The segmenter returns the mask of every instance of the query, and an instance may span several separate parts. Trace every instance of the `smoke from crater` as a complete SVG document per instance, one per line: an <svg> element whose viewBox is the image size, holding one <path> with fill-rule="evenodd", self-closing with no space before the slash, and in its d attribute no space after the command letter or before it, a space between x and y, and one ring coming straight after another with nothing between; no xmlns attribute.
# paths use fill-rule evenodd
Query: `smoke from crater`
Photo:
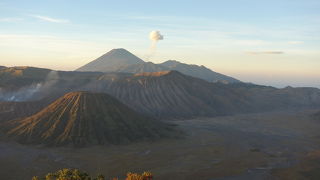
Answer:
<svg viewBox="0 0 320 180"><path fill-rule="evenodd" d="M149 35L149 39L151 40L151 44L149 52L146 58L147 60L151 57L156 53L157 45L158 41L163 40L164 38L164 36L159 32L161 31L151 31Z"/></svg>
<svg viewBox="0 0 320 180"><path fill-rule="evenodd" d="M0 101L27 101L33 98L34 95L39 92L43 92L48 90L54 86L58 81L59 79L59 75L57 71L52 71L48 73L44 82L34 83L30 85L22 87L19 89L15 91L6 91L2 88L0 88Z"/></svg>

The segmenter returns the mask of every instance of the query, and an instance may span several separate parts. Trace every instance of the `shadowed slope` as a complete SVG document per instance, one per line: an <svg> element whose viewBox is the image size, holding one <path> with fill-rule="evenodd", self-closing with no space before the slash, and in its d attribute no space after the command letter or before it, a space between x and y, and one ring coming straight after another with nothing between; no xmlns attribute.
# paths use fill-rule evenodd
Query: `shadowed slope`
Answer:
<svg viewBox="0 0 320 180"><path fill-rule="evenodd" d="M155 139L166 136L171 132L171 127L166 124L152 120L140 115L107 94L82 92L71 92L60 98L46 108L34 115L20 120L10 121L4 125L8 129L7 134L22 143L32 143L54 145L59 145L72 144L76 146L81 146L91 144L117 144L146 139Z"/></svg>

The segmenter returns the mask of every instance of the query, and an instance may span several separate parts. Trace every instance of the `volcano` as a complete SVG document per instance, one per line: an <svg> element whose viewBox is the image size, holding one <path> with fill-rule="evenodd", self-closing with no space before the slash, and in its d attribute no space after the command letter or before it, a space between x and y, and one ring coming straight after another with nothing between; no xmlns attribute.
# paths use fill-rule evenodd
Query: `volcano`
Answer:
<svg viewBox="0 0 320 180"><path fill-rule="evenodd" d="M134 64L141 64L145 62L125 49L120 48L118 49L114 49L110 51L93 61L77 69L76 71L83 71L110 72L114 72L118 71L119 68L123 68Z"/></svg>
<svg viewBox="0 0 320 180"><path fill-rule="evenodd" d="M39 112L29 117L21 119L10 121L4 124L5 130L8 136L16 140L21 143L32 144L43 144L51 146L72 145L77 147L82 146L98 144L120 144L143 140L153 140L169 136L173 130L172 125L166 124L141 115L132 110L125 105L121 103L116 99L106 94L102 93L76 92L72 92L63 96Z"/></svg>

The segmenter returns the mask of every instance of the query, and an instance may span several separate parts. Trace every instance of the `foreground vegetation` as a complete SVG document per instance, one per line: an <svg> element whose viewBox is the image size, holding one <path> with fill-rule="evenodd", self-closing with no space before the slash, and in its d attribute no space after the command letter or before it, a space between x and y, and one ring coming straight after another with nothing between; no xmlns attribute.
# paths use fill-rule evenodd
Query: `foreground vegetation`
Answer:
<svg viewBox="0 0 320 180"><path fill-rule="evenodd" d="M58 171L54 173L49 173L44 177L33 176L32 180L107 180L105 176L101 174L95 177L90 176L88 173L80 171L81 170L75 169L63 169ZM140 175L140 174L128 172L125 180L153 180L153 177L151 173L149 172L145 172ZM109 178L108 180L110 179L113 180L120 180L117 178Z"/></svg>

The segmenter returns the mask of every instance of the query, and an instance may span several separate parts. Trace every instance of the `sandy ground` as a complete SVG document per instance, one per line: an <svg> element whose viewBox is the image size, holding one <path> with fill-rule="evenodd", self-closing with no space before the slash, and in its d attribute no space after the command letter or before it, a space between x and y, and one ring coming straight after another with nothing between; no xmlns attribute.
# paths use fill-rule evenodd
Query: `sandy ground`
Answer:
<svg viewBox="0 0 320 180"><path fill-rule="evenodd" d="M162 140L158 142L146 142L117 146L98 146L78 149L70 148L48 148L37 146L28 146L2 141L0 145L0 178L8 180L30 180L33 175L41 176L48 172L63 168L79 168L93 174L101 173L109 177L122 177L129 171L133 172L152 171L156 180L195 180L221 180L278 179L271 174L273 168L284 168L294 166L308 153L320 149L320 122L311 117L313 110L307 111L279 112L231 116L211 118L203 118L174 121L187 134L185 138L179 139Z"/></svg>

